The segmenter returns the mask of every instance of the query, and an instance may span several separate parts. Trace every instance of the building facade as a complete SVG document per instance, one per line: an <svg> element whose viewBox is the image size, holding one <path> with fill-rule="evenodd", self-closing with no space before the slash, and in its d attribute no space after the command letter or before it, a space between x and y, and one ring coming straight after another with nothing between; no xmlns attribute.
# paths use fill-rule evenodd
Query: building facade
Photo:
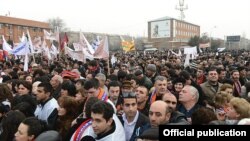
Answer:
<svg viewBox="0 0 250 141"><path fill-rule="evenodd" d="M32 39L37 36L43 36L44 34L43 29L50 30L49 23L42 22L30 20L17 18L5 16L0 16L0 36L1 34L0 40L2 37L3 34L7 42L8 41L12 41L15 43L16 43L20 42L19 38L21 38L23 34L27 32L27 28L29 31L30 35ZM0 42L0 44L2 44L2 40Z"/></svg>
<svg viewBox="0 0 250 141"><path fill-rule="evenodd" d="M152 47L160 49L172 49L187 45L188 42L190 38L196 36L200 36L200 26L194 24L168 17L164 17L159 19L153 20L148 22L148 43L144 45L146 46L144 47Z"/></svg>

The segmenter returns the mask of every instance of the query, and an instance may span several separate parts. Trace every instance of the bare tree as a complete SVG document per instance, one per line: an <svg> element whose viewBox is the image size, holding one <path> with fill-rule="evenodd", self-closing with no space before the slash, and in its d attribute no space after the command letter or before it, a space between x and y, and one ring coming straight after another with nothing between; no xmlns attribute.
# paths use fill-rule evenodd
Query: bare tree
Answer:
<svg viewBox="0 0 250 141"><path fill-rule="evenodd" d="M48 23L50 24L50 28L54 31L55 31L57 27L58 27L58 28L60 32L65 32L70 30L67 28L66 29L66 25L64 21L62 21L64 20L58 17L56 18L54 18L48 19Z"/></svg>

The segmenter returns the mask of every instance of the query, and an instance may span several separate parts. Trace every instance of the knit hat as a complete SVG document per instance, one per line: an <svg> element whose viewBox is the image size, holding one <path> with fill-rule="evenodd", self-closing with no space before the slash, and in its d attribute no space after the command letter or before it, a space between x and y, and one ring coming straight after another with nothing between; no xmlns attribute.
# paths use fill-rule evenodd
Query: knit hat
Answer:
<svg viewBox="0 0 250 141"><path fill-rule="evenodd" d="M146 69L152 71L152 72L156 72L157 68L156 70L156 65L154 64L148 64Z"/></svg>

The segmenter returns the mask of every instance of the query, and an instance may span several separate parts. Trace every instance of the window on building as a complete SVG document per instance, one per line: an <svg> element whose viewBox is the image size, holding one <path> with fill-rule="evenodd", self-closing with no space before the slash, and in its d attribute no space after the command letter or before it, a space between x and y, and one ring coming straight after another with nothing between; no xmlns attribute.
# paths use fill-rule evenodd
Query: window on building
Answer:
<svg viewBox="0 0 250 141"><path fill-rule="evenodd" d="M23 28L21 26L17 26L18 32Z"/></svg>
<svg viewBox="0 0 250 141"><path fill-rule="evenodd" d="M2 29L3 24L0 23L0 29Z"/></svg>

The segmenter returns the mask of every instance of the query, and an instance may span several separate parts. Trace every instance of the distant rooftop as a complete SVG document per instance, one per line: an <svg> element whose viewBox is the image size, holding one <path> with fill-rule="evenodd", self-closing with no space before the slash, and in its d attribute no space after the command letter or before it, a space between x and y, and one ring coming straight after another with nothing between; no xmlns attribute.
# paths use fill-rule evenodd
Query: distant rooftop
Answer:
<svg viewBox="0 0 250 141"><path fill-rule="evenodd" d="M166 20L175 19L167 16L164 17L160 18L149 21L150 22L155 21L159 21Z"/></svg>
<svg viewBox="0 0 250 141"><path fill-rule="evenodd" d="M160 21L174 19L172 20L182 21L179 19L174 18L166 16L164 17L163 17L156 19L148 21L149 22L151 22ZM198 26L198 25L185 21L183 21L183 22L197 26Z"/></svg>

